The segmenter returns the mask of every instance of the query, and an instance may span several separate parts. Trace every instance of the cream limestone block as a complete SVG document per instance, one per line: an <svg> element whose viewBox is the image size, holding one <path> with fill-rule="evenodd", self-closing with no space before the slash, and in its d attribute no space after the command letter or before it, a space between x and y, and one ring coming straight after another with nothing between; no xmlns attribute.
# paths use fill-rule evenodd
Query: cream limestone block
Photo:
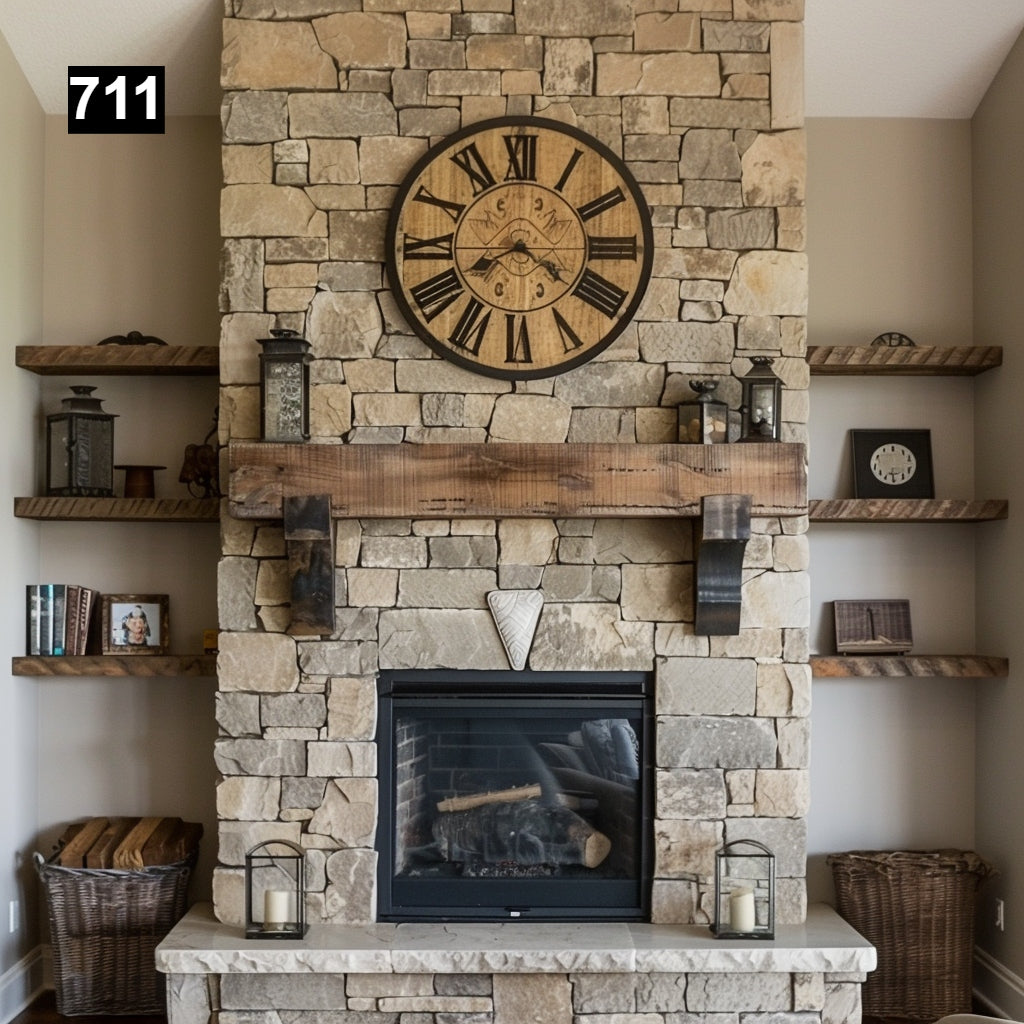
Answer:
<svg viewBox="0 0 1024 1024"><path fill-rule="evenodd" d="M665 878L677 878L695 875L707 877L714 874L715 854L722 842L722 829L719 821L702 821L681 818L655 821L655 876Z"/></svg>
<svg viewBox="0 0 1024 1024"><path fill-rule="evenodd" d="M323 801L310 820L308 828L309 832L329 836L345 847L373 847L377 821L377 780L372 778L353 778L349 779L334 779L328 782Z"/></svg>
<svg viewBox="0 0 1024 1024"><path fill-rule="evenodd" d="M264 90L294 88L299 89L336 89L338 82L338 72L333 60L320 47L311 26L307 22L293 21L273 22L228 18L223 21L223 45L221 76L221 84L224 89Z"/></svg>
<svg viewBox="0 0 1024 1024"><path fill-rule="evenodd" d="M788 1013L791 1007L791 981L789 973L766 974L729 972L721 974L707 974L695 973L688 976L687 1006L690 1012L703 1014L742 1011L748 1013L759 1012Z"/></svg>
<svg viewBox="0 0 1024 1024"><path fill-rule="evenodd" d="M802 207L781 207L776 210L777 220L777 247L784 250L801 251L806 250L807 232L806 208Z"/></svg>
<svg viewBox="0 0 1024 1024"><path fill-rule="evenodd" d="M227 499L223 499L220 520L220 530L221 550L223 556L248 556L252 550L256 531L256 524L250 520L242 520L232 517L224 506Z"/></svg>
<svg viewBox="0 0 1024 1024"><path fill-rule="evenodd" d="M670 771L658 771L656 777L656 818L665 820L680 819L714 821L724 818L726 812L727 798L723 771L715 769L678 769Z"/></svg>
<svg viewBox="0 0 1024 1024"><path fill-rule="evenodd" d="M498 523L499 565L546 565L555 562L558 542L558 531L553 521L541 519L502 519Z"/></svg>
<svg viewBox="0 0 1024 1024"><path fill-rule="evenodd" d="M674 657L708 657L710 648L708 636L698 636L693 633L693 623L658 623L656 627L655 644L655 652L657 656Z"/></svg>
<svg viewBox="0 0 1024 1024"><path fill-rule="evenodd" d="M451 29L451 14L417 11L409 11L405 17L410 38L423 39L446 39L450 37Z"/></svg>
<svg viewBox="0 0 1024 1024"><path fill-rule="evenodd" d="M313 28L322 47L337 60L341 68L401 68L405 65L407 36L405 19L399 15L353 12L344 12L313 20Z"/></svg>
<svg viewBox="0 0 1024 1024"><path fill-rule="evenodd" d="M274 821L220 821L218 829L218 856L221 863L231 866L244 866L246 852L258 843L273 840L285 840L298 843L300 839L301 829L299 824Z"/></svg>
<svg viewBox="0 0 1024 1024"><path fill-rule="evenodd" d="M493 1024L573 1024L572 987L567 976L559 974L536 974L514 975L494 974L493 979Z"/></svg>
<svg viewBox="0 0 1024 1024"><path fill-rule="evenodd" d="M219 639L219 651L217 661L219 684L221 691L288 692L297 690L299 682L296 643L291 637L273 634L221 632Z"/></svg>
<svg viewBox="0 0 1024 1024"><path fill-rule="evenodd" d="M636 16L635 49L639 51L701 51L701 27L699 15L693 12L679 13L655 12Z"/></svg>
<svg viewBox="0 0 1024 1024"><path fill-rule="evenodd" d="M336 184L359 184L359 153L355 142L350 139L310 139L308 143L309 147L309 179L311 183Z"/></svg>
<svg viewBox="0 0 1024 1024"><path fill-rule="evenodd" d="M351 390L346 384L320 384L311 386L310 395L310 430L312 439L339 439L352 428L352 397Z"/></svg>
<svg viewBox="0 0 1024 1024"><path fill-rule="evenodd" d="M543 87L547 95L567 96L574 95L590 95L592 91L594 71L594 55L591 40L584 38L568 39L547 39L544 50L544 64Z"/></svg>
<svg viewBox="0 0 1024 1024"><path fill-rule="evenodd" d="M768 76L753 74L732 74L727 80L722 92L723 98L768 98L770 89Z"/></svg>
<svg viewBox="0 0 1024 1024"><path fill-rule="evenodd" d="M327 737L332 740L371 741L376 734L377 694L373 678L347 677L332 677L329 684Z"/></svg>
<svg viewBox="0 0 1024 1024"><path fill-rule="evenodd" d="M733 314L767 316L771 315L794 316L805 316L807 312L807 256L802 253L766 251L754 251L741 254L736 262L734 274L726 291L724 303L727 312Z"/></svg>
<svg viewBox="0 0 1024 1024"><path fill-rule="evenodd" d="M805 769L763 769L758 771L755 790L755 813L766 817L797 818L805 816L809 808L810 799L809 776Z"/></svg>
<svg viewBox="0 0 1024 1024"><path fill-rule="evenodd" d="M271 183L273 179L273 160L272 147L268 144L256 146L228 145L222 146L222 164L224 184L261 183Z"/></svg>
<svg viewBox="0 0 1024 1024"><path fill-rule="evenodd" d="M379 307L372 293L319 291L310 306L307 334L315 358L368 358L373 356L382 335L383 323Z"/></svg>
<svg viewBox="0 0 1024 1024"><path fill-rule="evenodd" d="M726 281L730 280L737 262L737 256L735 252L722 251L697 247L684 249L659 249L654 253L653 266L653 273L658 276L671 278L704 280L708 279Z"/></svg>
<svg viewBox="0 0 1024 1024"><path fill-rule="evenodd" d="M716 97L721 91L718 57L714 54L684 53L636 54L608 53L597 55L597 90L604 95L626 95L639 94L665 96L693 96Z"/></svg>
<svg viewBox="0 0 1024 1024"><path fill-rule="evenodd" d="M348 974L346 981L346 995L350 998L366 997L375 999L386 996L413 996L434 994L434 975L428 974Z"/></svg>
<svg viewBox="0 0 1024 1024"><path fill-rule="evenodd" d="M219 866L214 868L212 891L215 915L218 921L228 925L243 926L245 922L245 875L242 869L227 869ZM175 1019L172 1012L171 1020ZM204 1014L204 1020L209 1018ZM182 976L171 976L177 978Z"/></svg>
<svg viewBox="0 0 1024 1024"><path fill-rule="evenodd" d="M660 715L753 715L757 692L758 665L751 659L692 658L669 658L658 660L658 684L656 698L656 713Z"/></svg>
<svg viewBox="0 0 1024 1024"><path fill-rule="evenodd" d="M692 881L679 881L664 879L655 879L652 884L651 901L651 921L656 924L697 923L708 923L707 915L698 909L698 897L697 884Z"/></svg>
<svg viewBox="0 0 1024 1024"><path fill-rule="evenodd" d="M372 394L354 396L354 423L360 426L419 425L421 420L420 396L413 394L396 394L376 393Z"/></svg>
<svg viewBox="0 0 1024 1024"><path fill-rule="evenodd" d="M427 150L427 140L418 138L405 138L398 136L373 136L362 139L359 149L359 166L361 183L365 186L374 184L395 185L402 179L412 165Z"/></svg>
<svg viewBox="0 0 1024 1024"><path fill-rule="evenodd" d="M808 664L786 664L774 663L757 665L757 715L763 717L802 717L810 714L811 702L811 670Z"/></svg>
<svg viewBox="0 0 1024 1024"><path fill-rule="evenodd" d="M785 573L763 572L742 584L741 628L762 627L777 628L806 626L809 619L809 581L806 573L789 572Z"/></svg>
<svg viewBox="0 0 1024 1024"><path fill-rule="evenodd" d="M377 769L376 745L369 742L313 742L308 744L308 763L307 774L312 777L343 777L347 778L360 777L375 777Z"/></svg>
<svg viewBox="0 0 1024 1024"><path fill-rule="evenodd" d="M805 199L807 166L806 133L802 130L760 134L742 156L743 175L741 180L744 202L747 206L788 207L802 205Z"/></svg>
<svg viewBox="0 0 1024 1024"><path fill-rule="evenodd" d="M805 114L804 87L804 27L802 22L776 22L771 29L771 72L772 130L779 130L803 127Z"/></svg>
<svg viewBox="0 0 1024 1024"><path fill-rule="evenodd" d="M340 519L335 521L335 563L340 566L355 566L358 562L362 536L362 527L358 520Z"/></svg>
<svg viewBox="0 0 1024 1024"><path fill-rule="evenodd" d="M650 666L650 652L653 640L653 624L646 622L631 622L620 619L618 608L612 604L547 604L543 610L530 658L530 667L536 671L565 669L566 652L572 652L573 669L585 671L617 670L622 671L647 670Z"/></svg>
<svg viewBox="0 0 1024 1024"><path fill-rule="evenodd" d="M624 565L622 569L622 592L621 599L623 620L672 621L692 621L694 615L692 590L693 570L691 565Z"/></svg>
<svg viewBox="0 0 1024 1024"><path fill-rule="evenodd" d="M390 568L353 568L348 569L347 575L348 583L348 603L354 607L393 607L397 604L398 570Z"/></svg>
<svg viewBox="0 0 1024 1024"><path fill-rule="evenodd" d="M595 551L594 559L597 564L616 564L623 562L638 564L650 563L654 564L692 561L691 531L677 521L669 519L597 519L593 524L592 531Z"/></svg>
<svg viewBox="0 0 1024 1024"><path fill-rule="evenodd" d="M277 819L280 808L281 780L279 778L230 776L218 783L216 790L216 799L218 819L223 820L256 821L272 821Z"/></svg>
<svg viewBox="0 0 1024 1024"><path fill-rule="evenodd" d="M290 605L269 605L258 609L258 621L267 633L286 633L291 623L291 610Z"/></svg>
<svg viewBox="0 0 1024 1024"><path fill-rule="evenodd" d="M733 17L738 21L786 21L799 22L803 21L805 14L805 0L735 0L733 7Z"/></svg>
<svg viewBox="0 0 1024 1024"><path fill-rule="evenodd" d="M543 65L544 43L540 37L533 35L520 35L489 33L469 36L466 42L466 67L473 69L514 69L524 71L539 71Z"/></svg>
<svg viewBox="0 0 1024 1024"><path fill-rule="evenodd" d="M366 92L294 92L289 94L287 106L288 124L293 138L347 138L378 134L393 135L397 129L397 111L387 96Z"/></svg>
<svg viewBox="0 0 1024 1024"><path fill-rule="evenodd" d="M809 568L809 544L806 534L799 535L778 535L773 540L772 549L775 568L780 571L802 571Z"/></svg>
<svg viewBox="0 0 1024 1024"><path fill-rule="evenodd" d="M362 924L372 921L375 903L377 855L373 850L340 850L330 855L327 861L327 875L328 881L323 907L324 919L333 923L344 924Z"/></svg>
<svg viewBox="0 0 1024 1024"><path fill-rule="evenodd" d="M678 415L676 409L648 408L636 409L636 442L641 443L675 443L678 438Z"/></svg>
<svg viewBox="0 0 1024 1024"><path fill-rule="evenodd" d="M221 194L221 232L225 237L276 236L325 236L327 232L327 217L314 206L303 190L295 187L260 184L226 185Z"/></svg>
<svg viewBox="0 0 1024 1024"><path fill-rule="evenodd" d="M491 439L495 441L526 442L560 442L566 439L572 410L567 404L554 397L515 394L499 396L496 400L490 430Z"/></svg>
<svg viewBox="0 0 1024 1024"><path fill-rule="evenodd" d="M518 0L516 7L516 28L523 33L560 37L628 36L634 32L633 0L560 0L555 4L548 0Z"/></svg>
<svg viewBox="0 0 1024 1024"><path fill-rule="evenodd" d="M256 582L255 599L256 604L263 606L288 604L291 600L291 578L288 563L285 559L261 559L259 565Z"/></svg>
<svg viewBox="0 0 1024 1024"><path fill-rule="evenodd" d="M810 720L806 718L780 719L776 725L779 739L779 766L783 768L807 768L810 760Z"/></svg>
<svg viewBox="0 0 1024 1024"><path fill-rule="evenodd" d="M665 135L669 134L668 102L666 97L622 97L622 105L623 127L626 133L641 135Z"/></svg>
<svg viewBox="0 0 1024 1024"><path fill-rule="evenodd" d="M222 385L248 384L254 385L259 383L259 354L261 350L258 339L270 337L269 332L275 325L275 317L264 313L239 312L222 317L220 335L220 380Z"/></svg>

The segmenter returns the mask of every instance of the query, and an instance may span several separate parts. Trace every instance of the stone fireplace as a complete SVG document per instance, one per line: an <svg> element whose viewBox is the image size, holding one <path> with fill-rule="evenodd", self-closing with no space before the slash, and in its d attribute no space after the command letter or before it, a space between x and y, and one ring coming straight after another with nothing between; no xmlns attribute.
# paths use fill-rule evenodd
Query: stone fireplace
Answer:
<svg viewBox="0 0 1024 1024"><path fill-rule="evenodd" d="M783 442L800 447L806 439L803 87L801 0L224 0L221 440L236 452L259 438L258 340L275 328L294 328L312 344L311 440L299 462L330 446L387 446L468 445L671 446L678 440L677 408L695 379L720 378L718 395L736 408L752 355L770 355L783 382ZM537 590L544 602L527 667L533 673L637 673L651 679L649 877L639 905L651 925L707 926L716 849L731 839L758 839L777 856L777 922L806 945L805 861L810 699L806 497L780 510L755 498L743 563L741 629L733 636L699 636L694 629L694 576L700 541L691 501L674 513L542 515L534 506L490 515L459 512L442 478L435 514L350 514L334 508L336 630L325 638L290 634L290 567L280 518L225 502L219 582L219 863L214 880L215 918L231 927L243 919L243 854L257 842L280 836L307 851L308 918L332 936L378 928L378 828L382 779L377 690L380 674L416 671L506 672L510 666L486 601L492 590ZM477 120L528 114L570 123L611 147L641 184L654 224L654 273L629 329L591 362L554 377L516 382L478 375L435 356L404 323L384 277L384 230L397 185L430 144ZM695 963L630 951L661 940L584 923L548 936L552 959L461 954L342 956L241 959L258 972L353 971L341 996L325 981L301 1007L484 1013L519 1021L540 992L556 1021L575 1014L652 1010L812 1012L858 1020L862 956L704 958L685 999L680 991ZM162 968L185 978L177 997L188 1004L191 973L244 970L216 957L187 963L169 954ZM293 1006L234 980L220 1009ZM731 491L726 454L692 474ZM567 953L591 942L624 951L595 959ZM385 496L401 489L383 475L373 483ZM232 455L232 494L246 467ZM720 970L742 972L720 990Z"/></svg>

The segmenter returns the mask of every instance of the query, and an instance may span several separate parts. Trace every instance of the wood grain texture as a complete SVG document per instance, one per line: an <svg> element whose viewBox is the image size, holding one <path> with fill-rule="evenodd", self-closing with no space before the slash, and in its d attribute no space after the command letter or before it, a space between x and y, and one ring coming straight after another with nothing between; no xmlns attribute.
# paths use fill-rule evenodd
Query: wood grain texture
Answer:
<svg viewBox="0 0 1024 1024"><path fill-rule="evenodd" d="M812 655L810 661L813 678L878 678L915 677L960 678L1006 677L1008 673L1008 659L981 655L913 655L891 656L859 655L850 656L830 655Z"/></svg>
<svg viewBox="0 0 1024 1024"><path fill-rule="evenodd" d="M825 522L960 523L977 522L1006 519L1008 515L1008 501L1003 499L973 500L933 499L809 499L808 512L811 522Z"/></svg>
<svg viewBox="0 0 1024 1024"><path fill-rule="evenodd" d="M80 346L16 346L16 365L41 375L151 375L160 376L183 375L217 375L219 371L219 350L217 346L84 345Z"/></svg>
<svg viewBox="0 0 1024 1024"><path fill-rule="evenodd" d="M233 443L229 450L231 515L241 518L281 518L283 497L313 493L329 493L334 517L671 517L700 515L700 499L709 494L744 493L753 495L753 515L806 515L806 458L803 444L714 445L517 443L397 445L296 445L261 443Z"/></svg>
<svg viewBox="0 0 1024 1024"><path fill-rule="evenodd" d="M19 656L12 658L12 674L19 676L152 677L214 677L216 673L216 655L196 655L162 655L140 656L94 655L53 657L49 656Z"/></svg>
<svg viewBox="0 0 1024 1024"><path fill-rule="evenodd" d="M906 375L931 376L974 375L1002 365L1002 348L998 346L962 346L941 348L926 346L900 346L896 347L865 345L861 346L808 346L807 357L811 374L818 375Z"/></svg>
<svg viewBox="0 0 1024 1024"><path fill-rule="evenodd" d="M219 498L161 498L157 499L48 497L15 497L14 502L15 517L41 520L159 522L217 522L219 518Z"/></svg>

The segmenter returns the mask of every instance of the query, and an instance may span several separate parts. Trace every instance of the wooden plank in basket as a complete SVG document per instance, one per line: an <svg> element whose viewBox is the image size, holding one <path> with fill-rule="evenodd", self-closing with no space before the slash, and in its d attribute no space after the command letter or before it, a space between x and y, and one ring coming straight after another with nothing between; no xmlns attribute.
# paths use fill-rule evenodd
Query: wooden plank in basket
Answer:
<svg viewBox="0 0 1024 1024"><path fill-rule="evenodd" d="M69 827L59 841L59 850L58 861L61 866L68 867L85 867L87 853L107 827L108 819L98 817Z"/></svg>
<svg viewBox="0 0 1024 1024"><path fill-rule="evenodd" d="M114 853L124 838L139 821L139 818L115 817L109 819L103 832L86 854L86 868L112 868L114 864Z"/></svg>
<svg viewBox="0 0 1024 1024"><path fill-rule="evenodd" d="M147 842L163 819L158 817L142 817L125 836L115 850L113 856L113 866L117 869L136 869L144 867L143 850Z"/></svg>

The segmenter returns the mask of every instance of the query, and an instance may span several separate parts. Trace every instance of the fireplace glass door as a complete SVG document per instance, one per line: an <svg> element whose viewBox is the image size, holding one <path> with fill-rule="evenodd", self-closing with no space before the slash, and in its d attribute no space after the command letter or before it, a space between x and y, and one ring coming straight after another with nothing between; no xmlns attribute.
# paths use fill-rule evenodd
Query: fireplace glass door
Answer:
<svg viewBox="0 0 1024 1024"><path fill-rule="evenodd" d="M379 730L380 798L378 919L388 921L465 919L508 920L647 919L649 898L650 677L639 673L445 672L395 672L381 676Z"/></svg>

